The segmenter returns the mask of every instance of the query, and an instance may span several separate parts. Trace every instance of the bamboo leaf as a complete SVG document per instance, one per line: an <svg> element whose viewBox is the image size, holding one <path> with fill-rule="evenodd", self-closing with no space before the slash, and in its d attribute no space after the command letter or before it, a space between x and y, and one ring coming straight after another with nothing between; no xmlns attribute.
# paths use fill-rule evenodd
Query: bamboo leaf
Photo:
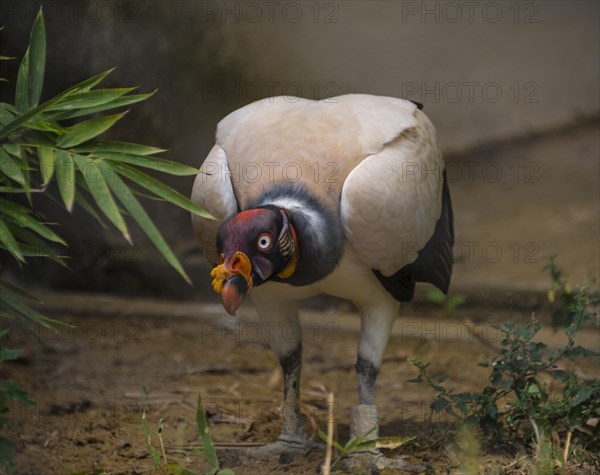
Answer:
<svg viewBox="0 0 600 475"><path fill-rule="evenodd" d="M14 118L17 113L15 110L14 112L7 106L11 106L8 104L4 103L0 103L0 125L4 126L14 119Z"/></svg>
<svg viewBox="0 0 600 475"><path fill-rule="evenodd" d="M92 206L77 189L75 197L75 202L85 210L89 214L97 220L102 227L107 228L104 222Z"/></svg>
<svg viewBox="0 0 600 475"><path fill-rule="evenodd" d="M81 155L75 154L75 160L80 171L84 178L89 190L98 206L106 216L119 230L123 235L127 241L131 243L131 239L127 227L115 202L98 162ZM113 181L114 176L110 178L109 182Z"/></svg>
<svg viewBox="0 0 600 475"><path fill-rule="evenodd" d="M209 213L195 204L190 200L168 186L148 175L127 165L123 164L118 165L111 163L111 167L115 172L128 178L137 184L152 192L170 202L197 215L210 219L214 219Z"/></svg>
<svg viewBox="0 0 600 475"><path fill-rule="evenodd" d="M28 191L22 188L17 188L9 186L0 186L0 193L19 193L23 194L28 192ZM32 190L35 191L39 191L37 190Z"/></svg>
<svg viewBox="0 0 600 475"><path fill-rule="evenodd" d="M39 163L40 171L44 185L48 184L51 180L54 174L55 166L55 153L53 148L46 146L39 146L38 151Z"/></svg>
<svg viewBox="0 0 600 475"><path fill-rule="evenodd" d="M63 322L47 317L29 307L13 296L8 293L3 293L2 297L3 303L18 313L49 329L55 329L53 325L68 325Z"/></svg>
<svg viewBox="0 0 600 475"><path fill-rule="evenodd" d="M43 84L46 52L45 31L45 27L41 7L31 30L29 46L20 65L17 78L15 103L17 108L20 112L25 112L37 106L40 98Z"/></svg>
<svg viewBox="0 0 600 475"><path fill-rule="evenodd" d="M155 245L160 252L170 265L189 283L191 282L188 276L178 260L156 227L143 208L124 182L114 172L106 163L100 161L99 165L111 189L133 218Z"/></svg>
<svg viewBox="0 0 600 475"><path fill-rule="evenodd" d="M0 197L0 213L11 218L11 220L19 226L30 229L49 241L55 242L66 246L66 242L46 226L41 223L30 215L29 209L4 199ZM15 230L13 228L13 233L16 234Z"/></svg>
<svg viewBox="0 0 600 475"><path fill-rule="evenodd" d="M8 154L4 148L0 148L0 172L13 180L21 185L25 185L25 180L20 166L18 162L12 157Z"/></svg>
<svg viewBox="0 0 600 475"><path fill-rule="evenodd" d="M19 159L23 158L22 157L22 150L20 145L19 144L11 143L5 143L7 144L3 144L3 148L10 154Z"/></svg>
<svg viewBox="0 0 600 475"><path fill-rule="evenodd" d="M14 119L4 126L0 131L0 139L3 139L16 130L28 121L39 115L47 108L51 105L51 101L50 101L38 106L19 116Z"/></svg>
<svg viewBox="0 0 600 475"><path fill-rule="evenodd" d="M75 174L74 163L72 155L65 151L60 149L56 151L55 157L56 177L60 194L65 206L70 213L72 212L75 193Z"/></svg>
<svg viewBox="0 0 600 475"><path fill-rule="evenodd" d="M142 156L124 153L98 151L93 153L94 156L99 158L108 160L117 163L126 163L159 171L173 175L182 176L196 175L198 173L198 169L190 166L167 160L155 157Z"/></svg>
<svg viewBox="0 0 600 475"><path fill-rule="evenodd" d="M142 101L152 96L155 92L144 94L124 96L107 103L89 108L84 108L71 111L65 111L54 114L51 117L55 120L62 120L80 117L82 116L89 115L104 111L128 106L135 103Z"/></svg>
<svg viewBox="0 0 600 475"><path fill-rule="evenodd" d="M115 141L90 141L73 149L73 152L80 153L86 152L93 153L102 151L103 152L111 152L145 156L163 152L166 150L155 147L144 145Z"/></svg>
<svg viewBox="0 0 600 475"><path fill-rule="evenodd" d="M14 236L7 225L4 220L0 219L0 243L4 249L8 251L17 261L21 262L25 262L21 249L19 245Z"/></svg>
<svg viewBox="0 0 600 475"><path fill-rule="evenodd" d="M95 107L114 101L120 97L134 90L136 88L113 88L109 89L98 89L74 93L57 103L46 109L49 111L69 111L77 109L86 109Z"/></svg>
<svg viewBox="0 0 600 475"><path fill-rule="evenodd" d="M41 301L33 295L26 291L7 282L7 281L0 279L0 285L4 290L12 293L16 296L20 298L24 298L30 300L41 303Z"/></svg>
<svg viewBox="0 0 600 475"><path fill-rule="evenodd" d="M16 228L12 230L14 235L24 244L21 244L21 251L25 257L45 257L50 259L65 268L69 268L65 262L63 257L58 255L46 242L39 238L34 234L24 228Z"/></svg>
<svg viewBox="0 0 600 475"><path fill-rule="evenodd" d="M66 133L60 137L57 142L57 146L63 148L68 148L78 145L99 135L113 126L125 113L121 113L87 120L75 125L68 129Z"/></svg>
<svg viewBox="0 0 600 475"><path fill-rule="evenodd" d="M36 122L29 121L25 125L27 128L44 132L51 132L55 134L60 135L65 134L66 130L56 122L48 120L43 119Z"/></svg>

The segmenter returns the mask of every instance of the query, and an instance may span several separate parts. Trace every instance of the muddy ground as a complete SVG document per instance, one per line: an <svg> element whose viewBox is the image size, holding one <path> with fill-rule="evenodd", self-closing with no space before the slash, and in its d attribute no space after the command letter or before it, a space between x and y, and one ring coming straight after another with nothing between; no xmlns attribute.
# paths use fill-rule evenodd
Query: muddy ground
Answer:
<svg viewBox="0 0 600 475"><path fill-rule="evenodd" d="M166 457L196 470L206 467L194 451L199 447L195 425L195 411L198 394L203 396L215 442L226 465L235 464L233 455L245 447L276 440L281 422L281 379L279 367L267 344L269 334L260 328L252 310L246 307L237 320L223 317L219 305L114 298L100 295L49 294L43 297L54 316L74 325L55 333L41 330L42 346L29 333L13 328L14 346L26 348L25 356L3 367L3 375L16 380L36 398L36 407L11 406L8 436L16 442L18 474L154 473L141 426L143 411L151 428L157 428L161 417L164 422L163 439ZM461 461L452 448L452 419L448 416L432 415L429 406L435 394L428 387L406 382L418 374L408 358L415 357L432 364L433 371L449 374L448 386L457 391L482 390L488 370L476 365L485 354L493 354L499 346L499 334L492 324L514 318L526 322L533 308L540 319L548 318L548 308L537 304L496 312L469 304L450 316L434 306L412 304L404 307L397 321L376 387L376 401L380 410L381 434L416 437L404 446L388 454L432 467L432 473L455 473ZM348 412L357 399L354 374L359 318L348 305L336 304L325 310L306 308L302 313L304 356L302 395L306 431L315 438L317 429L324 429L327 413L325 393L328 389L335 394L336 439L348 439ZM289 464L249 462L233 467L237 474L313 473L325 454L318 449L304 458L293 459ZM486 467L511 465L513 471L489 473L529 473L531 458L512 449L485 447L480 462L482 474ZM580 343L597 348L599 333L591 327L581 335ZM582 377L598 377L598 368L579 365L576 370ZM549 330L542 333L543 340L555 346L565 339ZM569 473L592 473L592 465L574 462ZM404 473L391 470L382 473Z"/></svg>

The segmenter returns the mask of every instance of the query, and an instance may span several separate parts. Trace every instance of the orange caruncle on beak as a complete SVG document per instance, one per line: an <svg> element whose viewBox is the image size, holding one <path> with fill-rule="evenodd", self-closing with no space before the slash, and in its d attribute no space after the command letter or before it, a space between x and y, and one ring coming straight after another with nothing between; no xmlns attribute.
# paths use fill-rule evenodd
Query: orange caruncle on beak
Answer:
<svg viewBox="0 0 600 475"><path fill-rule="evenodd" d="M215 292L221 293L224 283L234 275L241 275L245 279L249 289L253 286L251 274L252 270L252 264L246 254L238 251L227 261L222 253L220 256L221 260L221 264L217 266L212 270L210 275L213 277L212 286Z"/></svg>
<svg viewBox="0 0 600 475"><path fill-rule="evenodd" d="M215 267L211 272L213 289L220 294L225 309L230 315L235 316L237 310L240 306L247 292L252 288L253 284L251 275L252 267L250 260L246 254L238 251L231 258L227 259L221 253L221 264Z"/></svg>

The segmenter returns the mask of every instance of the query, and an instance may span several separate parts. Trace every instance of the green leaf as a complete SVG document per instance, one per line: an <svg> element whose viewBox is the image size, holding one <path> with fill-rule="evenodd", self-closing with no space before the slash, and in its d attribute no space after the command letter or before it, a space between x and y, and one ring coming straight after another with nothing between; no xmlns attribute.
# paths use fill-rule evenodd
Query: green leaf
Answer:
<svg viewBox="0 0 600 475"><path fill-rule="evenodd" d="M7 153L8 153L19 159L23 158L22 157L22 150L20 145L19 144L11 143L5 143L7 144L3 144L3 147Z"/></svg>
<svg viewBox="0 0 600 475"><path fill-rule="evenodd" d="M28 230L21 227L13 229L13 233L21 242L26 244L21 246L21 251L25 257L44 257L49 258L63 267L68 268L62 257L57 254L45 241L39 238Z"/></svg>
<svg viewBox="0 0 600 475"><path fill-rule="evenodd" d="M48 116L54 120L62 120L80 117L82 116L89 115L104 111L128 106L135 103L142 101L152 96L155 93L146 93L148 94L131 95L119 97L119 98L101 105L93 107L76 109L71 111L64 111L55 113L50 116Z"/></svg>
<svg viewBox="0 0 600 475"><path fill-rule="evenodd" d="M87 157L81 155L75 154L75 161L88 186L89 190L98 206L106 216L119 230L123 235L127 241L131 243L131 239L126 225L116 204L104 177L98 161L92 160ZM109 177L110 181L115 177Z"/></svg>
<svg viewBox="0 0 600 475"><path fill-rule="evenodd" d="M40 171L44 185L48 184L51 180L54 174L55 166L55 153L53 148L45 146L39 146L38 151L39 163Z"/></svg>
<svg viewBox="0 0 600 475"><path fill-rule="evenodd" d="M45 37L45 27L43 18L42 9L40 8L31 31L29 45L20 65L17 77L15 103L18 110L24 113L37 106L40 99L44 76L46 50Z"/></svg>
<svg viewBox="0 0 600 475"><path fill-rule="evenodd" d="M54 325L67 325L66 323L47 317L29 307L13 296L5 292L2 296L3 307L9 307L22 316L28 318L49 329L55 330Z"/></svg>
<svg viewBox="0 0 600 475"><path fill-rule="evenodd" d="M111 167L115 172L128 178L137 184L152 192L170 202L182 208L205 218L214 219L209 213L195 204L190 200L166 185L152 177L132 167L123 164L117 165L111 164Z"/></svg>
<svg viewBox="0 0 600 475"><path fill-rule="evenodd" d="M320 430L319 429L318 435L319 433L320 438L327 443L330 443L340 454L344 454L346 453L346 449L338 442L332 439L330 439L326 433Z"/></svg>
<svg viewBox="0 0 600 475"><path fill-rule="evenodd" d="M101 151L93 152L93 156L117 163L126 163L159 171L173 175L182 176L196 175L198 173L198 169L193 167L160 158L122 153L107 152Z"/></svg>
<svg viewBox="0 0 600 475"><path fill-rule="evenodd" d="M31 216L29 209L4 199L0 198L0 213L10 217L17 225L30 229L46 239L66 246L65 241L47 227ZM12 233L16 234L15 229Z"/></svg>
<svg viewBox="0 0 600 475"><path fill-rule="evenodd" d="M0 139L3 139L23 125L25 123L43 113L43 111L51 105L51 101L49 101L32 109L25 113L15 118L3 127L0 131Z"/></svg>
<svg viewBox="0 0 600 475"><path fill-rule="evenodd" d="M196 472L185 467L181 466L177 464L169 463L167 465L170 473L174 475L202 475L198 472Z"/></svg>
<svg viewBox="0 0 600 475"><path fill-rule="evenodd" d="M16 260L21 262L25 262L21 249L19 245L15 239L12 233L7 225L4 220L0 219L0 242L3 248L9 252Z"/></svg>
<svg viewBox="0 0 600 475"><path fill-rule="evenodd" d="M97 220L102 227L107 228L104 222L92 206L84 197L79 191L76 191L75 202L83 208L86 212Z"/></svg>
<svg viewBox="0 0 600 475"><path fill-rule="evenodd" d="M99 135L113 126L124 114L122 113L87 120L75 125L68 129L66 133L59 138L57 142L57 146L63 148L68 148L78 145Z"/></svg>
<svg viewBox="0 0 600 475"><path fill-rule="evenodd" d="M438 413L445 409L449 407L450 403L447 399L443 398L439 397L441 398L437 398L431 405L431 408L434 413Z"/></svg>
<svg viewBox="0 0 600 475"><path fill-rule="evenodd" d="M21 185L25 185L25 179L22 172L20 164L12 157L8 154L5 148L0 148L0 172L13 180Z"/></svg>
<svg viewBox="0 0 600 475"><path fill-rule="evenodd" d="M9 440L3 437L0 437L0 469L4 470L8 473L13 473L16 469L14 462L14 456L12 446Z"/></svg>
<svg viewBox="0 0 600 475"><path fill-rule="evenodd" d="M128 93L134 90L136 88L113 88L109 89L98 89L74 93L70 96L65 97L64 99L48 108L47 111L65 111L77 109L84 109L91 108L111 102Z"/></svg>
<svg viewBox="0 0 600 475"><path fill-rule="evenodd" d="M430 302L438 304L443 304L446 300L446 296L443 292L436 288L432 289L429 289L426 295L426 299Z"/></svg>
<svg viewBox="0 0 600 475"><path fill-rule="evenodd" d="M213 444L212 438L209 431L201 396L199 394L196 414L196 418L200 441L203 448L203 455L206 462L213 468L219 469L219 464Z"/></svg>
<svg viewBox="0 0 600 475"><path fill-rule="evenodd" d="M37 302L41 304L41 301L35 297L35 296L24 290L5 281L0 278L0 286L5 290L3 291L9 292L13 294L18 297L23 298Z"/></svg>
<svg viewBox="0 0 600 475"><path fill-rule="evenodd" d="M112 170L106 163L100 162L100 167L104 176L110 187L119 200L142 229L155 245L170 265L189 283L191 282L188 276L178 260L156 227L136 198L126 185Z"/></svg>
<svg viewBox="0 0 600 475"><path fill-rule="evenodd" d="M92 88L98 84L114 71L115 67L108 70L100 73L80 82L55 96L46 103L44 104L48 107L52 106L64 100L67 100L75 94L82 92L88 91Z"/></svg>
<svg viewBox="0 0 600 475"><path fill-rule="evenodd" d="M165 150L160 148L144 145L115 141L90 141L85 144L77 147L73 151L77 153L81 153L88 152L92 153L97 152L111 152L128 154L146 156L164 152Z"/></svg>
<svg viewBox="0 0 600 475"><path fill-rule="evenodd" d="M11 349L3 347L0 347L0 362L5 361L14 360L18 358L23 352L23 350L21 349Z"/></svg>
<svg viewBox="0 0 600 475"><path fill-rule="evenodd" d="M146 446L148 450L153 464L156 469L161 469L161 461L160 456L157 450L152 446L151 433L146 420L145 410L142 415L142 428L145 436Z"/></svg>
<svg viewBox="0 0 600 475"><path fill-rule="evenodd" d="M55 158L56 175L59 191L66 208L70 213L72 212L75 193L75 185L76 181L73 157L70 153L60 149L56 151Z"/></svg>
<svg viewBox="0 0 600 475"><path fill-rule="evenodd" d="M66 130L56 122L42 118L38 117L37 121L30 121L25 124L27 128L44 132L50 132L59 135L65 134Z"/></svg>

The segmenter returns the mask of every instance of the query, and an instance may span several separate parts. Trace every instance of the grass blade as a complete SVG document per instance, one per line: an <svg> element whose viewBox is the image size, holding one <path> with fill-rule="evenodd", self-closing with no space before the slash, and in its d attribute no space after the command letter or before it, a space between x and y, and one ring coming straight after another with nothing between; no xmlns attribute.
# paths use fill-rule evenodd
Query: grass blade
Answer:
<svg viewBox="0 0 600 475"><path fill-rule="evenodd" d="M208 427L206 416L201 397L199 394L196 414L196 418L200 440L202 445L204 458L209 465L215 469L219 469L219 463L216 454L211 436Z"/></svg>
<svg viewBox="0 0 600 475"><path fill-rule="evenodd" d="M100 161L99 165L111 189L125 208L146 234L151 240L166 260L188 283L191 283L190 279L177 258L156 227L143 208L133 194L121 179L113 171L106 163Z"/></svg>
<svg viewBox="0 0 600 475"><path fill-rule="evenodd" d="M59 191L66 208L70 213L72 212L75 193L75 174L74 163L72 155L63 150L57 150L55 159L56 175Z"/></svg>
<svg viewBox="0 0 600 475"><path fill-rule="evenodd" d="M88 186L89 190L97 205L111 222L116 226L128 242L132 242L125 222L116 204L99 165L99 162L92 160L85 156L74 154L76 163ZM110 177L111 182L113 177Z"/></svg>

